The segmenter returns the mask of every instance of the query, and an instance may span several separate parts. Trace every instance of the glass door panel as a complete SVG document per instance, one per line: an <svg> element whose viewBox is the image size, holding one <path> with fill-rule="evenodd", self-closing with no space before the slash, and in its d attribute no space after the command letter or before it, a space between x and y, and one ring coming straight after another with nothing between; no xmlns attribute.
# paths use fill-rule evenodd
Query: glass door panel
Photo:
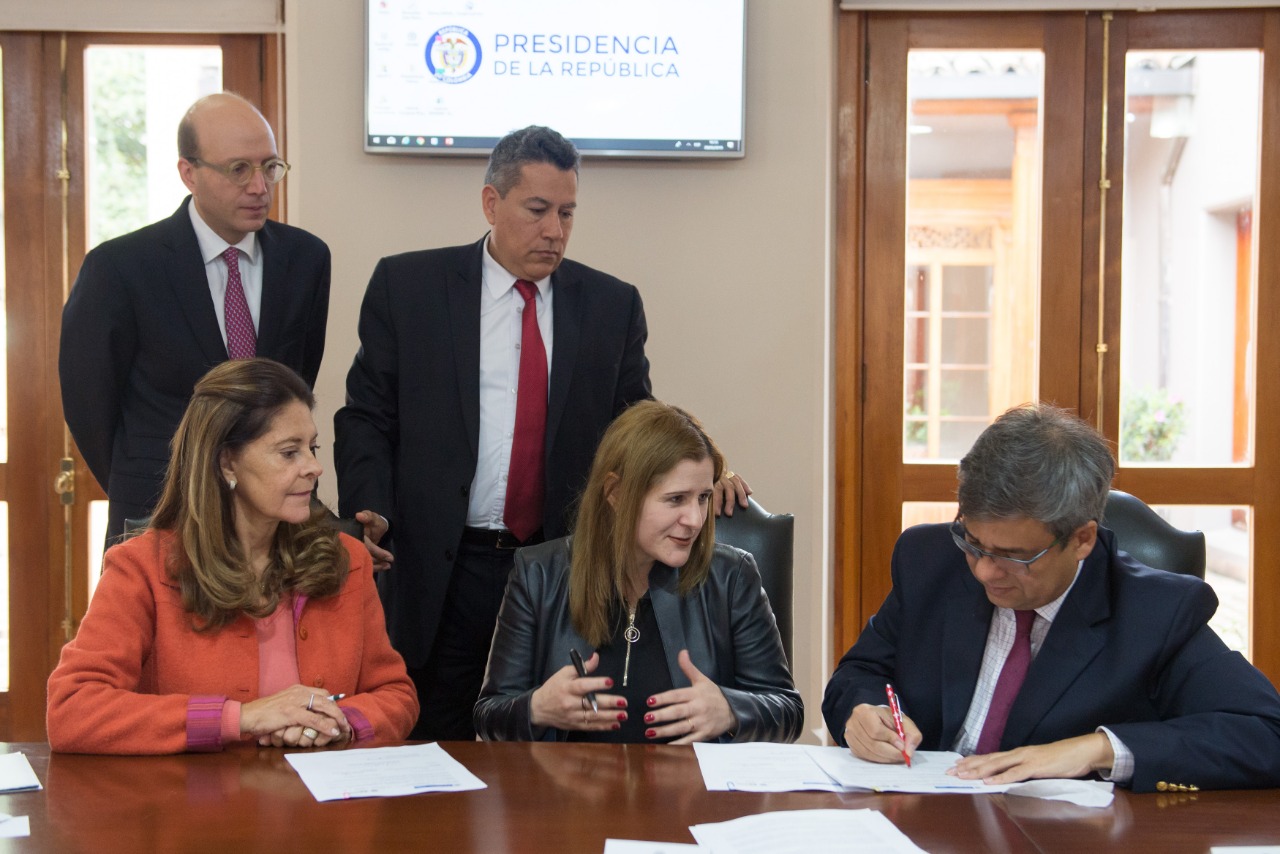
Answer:
<svg viewBox="0 0 1280 854"><path fill-rule="evenodd" d="M206 45L175 46L122 45L91 45L84 49L87 208L86 249L171 215L188 192L178 176L176 130L184 113L197 98L222 90L223 56L221 47ZM99 498L88 502L86 550L89 596L93 594L100 572L106 526L107 502Z"/></svg>
<svg viewBox="0 0 1280 854"><path fill-rule="evenodd" d="M177 158L176 129L187 108L198 98L222 89L222 50L215 46L172 46L96 45L85 48L85 118L89 216L86 249L170 215L187 193L176 168Z"/></svg>
<svg viewBox="0 0 1280 854"><path fill-rule="evenodd" d="M1254 313L1256 282L1253 224L1257 208L1260 143L1261 52L1255 49L1208 51L1130 51L1126 58L1125 158L1123 236L1120 459L1123 465L1229 466L1252 462Z"/></svg>
<svg viewBox="0 0 1280 854"><path fill-rule="evenodd" d="M912 50L908 56L906 259L903 460L912 463L951 462L960 458L985 426L1005 408L1037 397L1041 130L1044 57L1040 51L974 50Z"/></svg>

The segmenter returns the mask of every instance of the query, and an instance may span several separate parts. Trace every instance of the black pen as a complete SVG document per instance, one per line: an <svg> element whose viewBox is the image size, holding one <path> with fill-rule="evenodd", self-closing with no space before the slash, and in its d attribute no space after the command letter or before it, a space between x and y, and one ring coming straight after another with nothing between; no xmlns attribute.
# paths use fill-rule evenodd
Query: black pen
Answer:
<svg viewBox="0 0 1280 854"><path fill-rule="evenodd" d="M584 678L587 676L583 660L576 648L570 648L570 657L579 677ZM591 705L593 712L598 712L598 704L594 692L589 692L586 696Z"/></svg>

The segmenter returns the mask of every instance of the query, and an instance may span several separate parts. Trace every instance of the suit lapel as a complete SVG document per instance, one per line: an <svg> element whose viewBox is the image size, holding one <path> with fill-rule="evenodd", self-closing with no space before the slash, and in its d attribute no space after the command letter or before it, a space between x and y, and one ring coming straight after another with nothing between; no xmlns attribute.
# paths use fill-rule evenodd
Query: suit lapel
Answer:
<svg viewBox="0 0 1280 854"><path fill-rule="evenodd" d="M987 598L983 588L965 567L959 578L959 593L956 607L946 609L943 636L941 679L942 713L942 736L936 749L949 751L967 715L979 674L994 607Z"/></svg>
<svg viewBox="0 0 1280 854"><path fill-rule="evenodd" d="M581 339L582 319L582 305L581 280L556 272L552 278L553 308L553 351L549 382L549 391L545 445L548 462L551 448L555 447L555 437L568 400L571 381L574 372Z"/></svg>
<svg viewBox="0 0 1280 854"><path fill-rule="evenodd" d="M1106 636L1099 626L1111 616L1108 590L1108 547L1100 537L1053 622L1042 646L1032 663L1022 687L1011 709L1002 740L1004 744L1033 744L1036 727L1053 709L1080 674L1102 650Z"/></svg>
<svg viewBox="0 0 1280 854"><path fill-rule="evenodd" d="M478 454L480 411L479 389L480 383L480 324L482 273L482 255L486 238L482 238L474 248L465 268L451 271L446 284L449 319L448 328L452 334L459 395L464 422L473 460Z"/></svg>
<svg viewBox="0 0 1280 854"><path fill-rule="evenodd" d="M256 353L260 356L272 357L281 343L284 332L283 326L289 295L286 284L287 256L272 223L268 221L258 233L259 250L262 256L263 270Z"/></svg>
<svg viewBox="0 0 1280 854"><path fill-rule="evenodd" d="M189 195L175 214L170 217L162 234L162 241L167 251L163 260L164 277L173 291L177 302L206 363L211 364L227 360L228 353L219 327L199 246L187 207L192 202Z"/></svg>

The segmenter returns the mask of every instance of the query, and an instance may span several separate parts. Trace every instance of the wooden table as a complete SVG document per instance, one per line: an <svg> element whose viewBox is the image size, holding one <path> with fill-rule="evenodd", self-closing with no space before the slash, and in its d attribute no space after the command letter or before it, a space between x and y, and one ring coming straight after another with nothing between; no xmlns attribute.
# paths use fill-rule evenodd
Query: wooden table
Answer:
<svg viewBox="0 0 1280 854"><path fill-rule="evenodd" d="M687 826L773 810L828 808L879 809L920 846L931 852L1199 852L1213 845L1280 844L1280 790L1137 795L1120 792L1111 808L1098 810L1045 801L1005 796L799 793L763 794L706 791L691 747L449 742L444 748L489 786L481 791L317 803L278 750L241 747L218 754L162 757L121 757L50 754L47 744L0 744L0 751L23 750L45 787L45 791L0 796L0 811L31 817L31 838L1 841L18 851L277 852L383 852L417 850L452 852L602 852L606 837L692 842Z"/></svg>

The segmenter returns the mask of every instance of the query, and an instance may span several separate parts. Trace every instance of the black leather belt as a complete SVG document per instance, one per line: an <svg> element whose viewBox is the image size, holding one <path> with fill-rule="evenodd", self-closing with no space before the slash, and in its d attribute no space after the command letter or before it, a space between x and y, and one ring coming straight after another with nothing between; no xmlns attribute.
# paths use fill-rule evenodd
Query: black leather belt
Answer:
<svg viewBox="0 0 1280 854"><path fill-rule="evenodd" d="M527 540L522 542L510 531L503 529L494 529L465 527L462 538L463 543L470 545L482 546L499 550L512 550L525 545L530 545L542 542L542 534L541 529Z"/></svg>

